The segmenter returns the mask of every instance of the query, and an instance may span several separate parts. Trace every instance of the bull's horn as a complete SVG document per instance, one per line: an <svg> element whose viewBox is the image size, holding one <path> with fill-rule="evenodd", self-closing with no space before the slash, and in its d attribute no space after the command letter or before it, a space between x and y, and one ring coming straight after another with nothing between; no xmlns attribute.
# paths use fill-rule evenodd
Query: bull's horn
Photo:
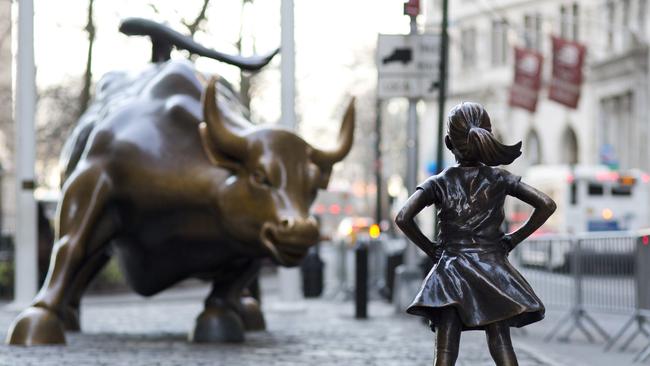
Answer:
<svg viewBox="0 0 650 366"><path fill-rule="evenodd" d="M210 136L218 150L232 158L236 158L237 160L241 160L245 158L247 153L247 143L246 139L230 131L225 125L221 114L217 106L216 93L216 85L219 77L215 76L210 79L203 99L204 117Z"/></svg>
<svg viewBox="0 0 650 366"><path fill-rule="evenodd" d="M343 159L349 152L352 146L354 137L355 117L355 98L353 97L348 106L342 122L339 134L339 144L335 149L327 151L313 148L311 152L311 160L316 164L320 166L331 166L335 163Z"/></svg>

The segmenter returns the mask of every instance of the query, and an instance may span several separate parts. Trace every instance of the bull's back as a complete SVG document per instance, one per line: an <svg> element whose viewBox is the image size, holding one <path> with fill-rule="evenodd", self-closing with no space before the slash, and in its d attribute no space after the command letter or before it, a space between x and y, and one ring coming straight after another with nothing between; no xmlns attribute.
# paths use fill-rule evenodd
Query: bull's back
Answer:
<svg viewBox="0 0 650 366"><path fill-rule="evenodd" d="M134 160L133 151L142 159L141 163L149 164L153 161L174 163L168 157L181 155L188 161L203 163L207 161L201 150L197 128L202 119L201 96L204 88L201 76L188 61L180 60L151 65L142 71L133 73L115 72L107 74L98 84L95 97L87 111L83 114L69 139L67 140L61 155L62 177L62 184L70 177L77 167L84 159L95 158L102 154L114 154L115 159L122 158L126 150L127 159ZM230 85L223 81L219 89L220 103L227 118L233 127L239 130L249 128L248 111L242 105ZM113 144L109 146L114 150L108 151L104 148L105 142L110 139Z"/></svg>

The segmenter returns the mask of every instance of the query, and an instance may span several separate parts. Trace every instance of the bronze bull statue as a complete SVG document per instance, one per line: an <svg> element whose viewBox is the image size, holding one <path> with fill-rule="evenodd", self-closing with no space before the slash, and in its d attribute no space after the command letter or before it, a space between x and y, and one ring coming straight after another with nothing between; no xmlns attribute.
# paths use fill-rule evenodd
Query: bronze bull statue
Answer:
<svg viewBox="0 0 650 366"><path fill-rule="evenodd" d="M352 147L354 124L354 103L350 103L343 119L338 146L328 151L315 148L290 131L275 127L257 126L250 123L239 101L227 83L198 73L190 62L162 59L154 44L154 63L142 73L110 73L98 85L95 99L64 148L64 180L56 227L56 240L47 278L32 304L15 319L8 333L7 343L18 345L64 344L66 331L79 331L79 304L87 285L113 255L117 257L129 285L139 294L146 296L155 294L184 279L194 277L212 281L212 290L189 338L198 342L243 341L245 330L264 328L264 321L259 305L243 291L257 275L261 258L271 256L279 265L296 266L319 237L318 223L310 215L310 207L319 189L326 188L333 164L343 159Z"/></svg>

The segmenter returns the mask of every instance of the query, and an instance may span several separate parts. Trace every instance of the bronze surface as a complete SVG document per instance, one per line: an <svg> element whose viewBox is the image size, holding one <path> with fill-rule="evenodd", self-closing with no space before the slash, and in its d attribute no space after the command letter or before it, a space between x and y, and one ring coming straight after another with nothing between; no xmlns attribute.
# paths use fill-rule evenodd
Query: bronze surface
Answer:
<svg viewBox="0 0 650 366"><path fill-rule="evenodd" d="M318 190L326 187L333 164L345 157L352 145L354 125L354 104L350 103L342 123L340 144L330 152L314 148L290 131L270 126L256 126L249 122L246 111L226 82L200 75L188 61L168 61L151 65L139 73L110 73L98 84L95 101L81 118L63 153L64 169L61 201L58 208L55 245L47 278L31 306L18 316L9 330L7 343L19 345L59 344L65 342L64 330L79 330L79 304L85 288L113 254L118 258L128 283L138 293L149 297L188 277L208 279L213 282L213 289L190 337L196 341L243 341L245 329L264 328L264 318L254 298L242 297L244 290L258 273L260 259L270 256L281 265L296 266L319 237L318 227L309 210Z"/></svg>
<svg viewBox="0 0 650 366"><path fill-rule="evenodd" d="M396 223L408 238L428 255L435 263L407 312L424 317L429 320L432 330L436 332L436 366L453 366L458 356L461 330L485 330L491 355L498 366L515 366L517 362L510 339L509 327L520 327L542 319L545 311L543 304L523 277L507 260L508 253L543 224L555 210L555 204L547 195L520 181L521 178L495 166L510 163L520 155L521 143L510 146L501 144L492 134L489 116L480 104L464 102L452 109L449 115L445 142L459 164L448 168L420 184L396 217ZM505 196L511 196L531 205L535 209L528 221L521 227L509 234L502 232ZM436 242L431 241L422 232L414 220L416 215L431 204L435 206L440 229Z"/></svg>

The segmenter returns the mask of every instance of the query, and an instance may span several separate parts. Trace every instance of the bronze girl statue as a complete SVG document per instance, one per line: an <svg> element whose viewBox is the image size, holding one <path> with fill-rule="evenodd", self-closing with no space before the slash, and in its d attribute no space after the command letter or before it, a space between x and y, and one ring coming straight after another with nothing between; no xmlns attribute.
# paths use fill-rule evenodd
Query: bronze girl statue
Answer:
<svg viewBox="0 0 650 366"><path fill-rule="evenodd" d="M459 165L448 168L419 185L397 216L396 223L411 241L433 259L436 263L424 281L419 292L406 312L428 318L436 336L436 366L454 365L457 360L461 330L485 330L490 353L497 365L504 366L518 365L510 338L510 327L520 327L541 320L544 316L544 306L522 275L509 263L507 256L510 251L542 225L555 210L556 205L547 195L522 182L521 178L494 166L510 164L520 155L521 142L511 146L503 145L492 134L489 116L480 104L464 102L454 107L449 114L445 143L455 156ZM506 235L501 228L504 217L504 201L507 194L534 206L534 211L527 222L516 231ZM432 204L436 206L440 229L437 243L432 243L421 231L413 219L421 210Z"/></svg>

